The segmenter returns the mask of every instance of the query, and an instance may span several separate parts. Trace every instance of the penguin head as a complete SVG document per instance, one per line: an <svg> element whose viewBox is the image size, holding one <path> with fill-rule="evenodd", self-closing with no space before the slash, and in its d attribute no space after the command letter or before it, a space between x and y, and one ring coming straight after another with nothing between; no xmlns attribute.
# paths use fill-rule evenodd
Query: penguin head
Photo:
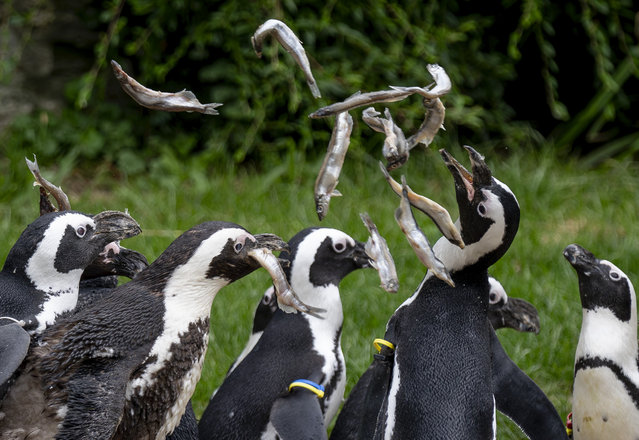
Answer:
<svg viewBox="0 0 639 440"><path fill-rule="evenodd" d="M493 176L483 157L471 147L465 146L469 154L473 173L469 172L445 150L439 151L454 179L457 201L459 209L459 228L466 247L462 250L462 257L454 261L444 261L450 272L458 271L471 266L482 268L487 268L496 262L507 251L515 236L519 226L520 210L516 197L508 187Z"/></svg>
<svg viewBox="0 0 639 440"><path fill-rule="evenodd" d="M169 277L175 276L179 282L197 283L210 281L216 284L218 288L231 283L249 274L261 266L261 262L254 255L254 251L261 249L272 251L279 251L287 248L286 242L272 234L252 234L242 227L234 223L218 221L209 221L193 227L174 240L164 252L146 269L135 277L141 281L150 280L164 286Z"/></svg>
<svg viewBox="0 0 639 440"><path fill-rule="evenodd" d="M8 254L2 271L26 275L37 288L41 284L51 284L53 278L66 274L77 273L78 283L82 272L104 249L108 243L127 238L138 234L142 231L136 221L127 214L116 211L108 211L92 216L73 211L62 211L42 215L25 229Z"/></svg>
<svg viewBox="0 0 639 440"><path fill-rule="evenodd" d="M371 267L369 258L364 251L365 244L355 240L344 232L335 229L325 228L307 228L294 236L289 242L290 252L283 252L279 258L290 260L291 264L284 270L292 284L297 277L303 278L314 287L333 285L338 286L342 279L354 270Z"/></svg>
<svg viewBox="0 0 639 440"><path fill-rule="evenodd" d="M576 244L570 244L563 252L564 256L577 272L579 283L580 296L583 310L588 311L609 310L617 319L623 322L628 322L632 318L636 300L634 288L626 274L609 261L597 259L591 252Z"/></svg>

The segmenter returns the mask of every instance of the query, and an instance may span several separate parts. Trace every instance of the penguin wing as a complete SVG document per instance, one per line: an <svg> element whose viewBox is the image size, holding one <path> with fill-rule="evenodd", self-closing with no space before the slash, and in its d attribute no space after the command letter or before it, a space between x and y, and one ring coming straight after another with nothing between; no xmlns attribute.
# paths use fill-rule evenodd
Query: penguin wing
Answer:
<svg viewBox="0 0 639 440"><path fill-rule="evenodd" d="M563 422L552 403L538 386L508 357L503 348L492 327L491 334L493 382L493 391L497 409L518 425L531 440L551 439L568 439Z"/></svg>
<svg viewBox="0 0 639 440"><path fill-rule="evenodd" d="M270 416L270 423L272 424L281 440L314 440L327 439L327 434L324 425L323 417L318 398L314 393L304 389L293 390L288 394L277 399L272 406Z"/></svg>
<svg viewBox="0 0 639 440"><path fill-rule="evenodd" d="M67 385L68 397L66 414L56 438L62 438L72 440L78 440L92 438L113 438L119 424L122 418L125 401L125 395L126 385L133 368L130 361L113 362L108 360L97 361L81 365L70 379Z"/></svg>
<svg viewBox="0 0 639 440"><path fill-rule="evenodd" d="M30 336L20 325L13 323L0 326L0 402L8 389L10 380L17 369L19 368L27 354L30 343Z"/></svg>
<svg viewBox="0 0 639 440"><path fill-rule="evenodd" d="M377 420L380 411L384 406L390 386L394 361L392 353L386 353L386 347L383 353L375 355L373 362L360 378L351 391L337 419L335 426L331 433L331 440L354 439L372 439L377 425L371 422Z"/></svg>

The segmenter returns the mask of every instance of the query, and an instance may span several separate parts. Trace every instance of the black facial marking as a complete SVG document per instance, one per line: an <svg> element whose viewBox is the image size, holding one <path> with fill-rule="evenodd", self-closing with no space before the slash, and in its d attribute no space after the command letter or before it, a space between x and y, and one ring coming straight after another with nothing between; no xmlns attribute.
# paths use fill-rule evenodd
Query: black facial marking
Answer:
<svg viewBox="0 0 639 440"><path fill-rule="evenodd" d="M333 241L330 237L326 237L319 247L315 255L314 261L310 267L309 278L311 283L315 286L325 286L330 284L339 285L340 281L347 275L358 268L352 257L353 246L348 245L349 249L345 251L338 253L333 249Z"/></svg>
<svg viewBox="0 0 639 440"><path fill-rule="evenodd" d="M91 263L97 256L102 249L101 243L91 243L89 239L93 232L93 227L86 226L86 232L82 238L77 235L74 227L68 225L60 242L54 262L54 267L58 272L67 273L75 269L83 269Z"/></svg>
<svg viewBox="0 0 639 440"><path fill-rule="evenodd" d="M575 377L578 371L590 368L608 368L624 386L629 396L631 397L636 408L639 409L639 388L633 383L631 379L626 376L620 366L610 360L597 357L592 358L588 357L586 358L580 358L575 365Z"/></svg>
<svg viewBox="0 0 639 440"><path fill-rule="evenodd" d="M628 322L631 317L632 299L628 283L625 277L615 280L610 277L611 267L607 265L598 262L587 271L578 270L579 288L582 305L583 309L594 310L597 308L605 308L611 310L616 317L623 322Z"/></svg>
<svg viewBox="0 0 639 440"><path fill-rule="evenodd" d="M230 238L218 256L214 257L211 261L206 276L210 278L220 277L231 281L235 281L249 274L260 266L258 262L246 254L246 248L237 253L235 248L236 242Z"/></svg>

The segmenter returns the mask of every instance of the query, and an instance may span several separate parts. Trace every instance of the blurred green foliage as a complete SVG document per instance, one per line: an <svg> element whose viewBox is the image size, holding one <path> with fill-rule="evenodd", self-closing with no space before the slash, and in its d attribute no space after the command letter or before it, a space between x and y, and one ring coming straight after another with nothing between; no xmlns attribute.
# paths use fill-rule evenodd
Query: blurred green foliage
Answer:
<svg viewBox="0 0 639 440"><path fill-rule="evenodd" d="M465 143L482 148L506 148L552 140L564 148L591 140L610 156L628 147L639 148L637 119L625 112L636 97L622 87L629 79L636 83L638 76L632 0L582 0L578 3L558 4L544 0L504 1L490 4L460 0L443 2L414 0L398 2L258 0L247 4L239 1L151 0L104 0L100 15L86 24L101 32L96 44L93 68L67 85L67 98L74 104L65 112L46 115L44 124L40 112L18 120L3 137L5 147L13 141L47 158L68 155L88 163L109 161L126 175L147 171L160 155L169 152L177 161L192 158L229 168L241 164L267 170L286 162L290 171L310 154L313 159L324 153L333 121L311 120L306 116L318 108L343 99L355 92L385 89L390 85L428 85L432 80L426 70L427 62L443 65L453 81L453 90L445 97L447 134L437 140L445 145ZM164 114L141 109L120 90L107 61L115 58L128 73L150 88L165 91L192 90L202 102L223 102L219 116ZM249 39L259 25L271 17L285 21L302 40L323 96L319 101L312 98L300 69L274 39L267 38L261 60L254 53ZM396 120L408 135L418 128L425 114L419 98L388 104ZM367 152L381 148L381 137L358 123L352 133ZM581 39L573 49L588 55L585 59L571 60L557 35L567 27ZM587 66L580 78L567 77L560 72L574 63ZM566 92L576 80L584 80L576 97ZM523 110L533 108L540 120L522 119ZM532 80L542 91L526 102L537 89L525 90Z"/></svg>

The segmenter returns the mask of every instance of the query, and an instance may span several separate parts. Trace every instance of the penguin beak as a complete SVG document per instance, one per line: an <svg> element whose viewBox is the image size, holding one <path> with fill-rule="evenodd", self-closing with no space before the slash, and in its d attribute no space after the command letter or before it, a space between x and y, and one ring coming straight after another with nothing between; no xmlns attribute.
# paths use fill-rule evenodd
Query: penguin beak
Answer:
<svg viewBox="0 0 639 440"><path fill-rule="evenodd" d="M488 315L492 325L495 329L508 327L521 332L530 332L538 334L540 330L539 318L537 309L530 303L522 299L518 298L510 297L506 303L489 305L489 311Z"/></svg>
<svg viewBox="0 0 639 440"><path fill-rule="evenodd" d="M149 265L145 256L139 252L119 246L115 241L105 247L105 251L100 254L84 271L81 278L82 280L95 278L108 275L125 276L132 279L138 273L144 269Z"/></svg>
<svg viewBox="0 0 639 440"><path fill-rule="evenodd" d="M262 247L268 249L272 251L289 251L289 247L287 243L281 238L274 234L265 233L263 234L258 234L254 235L257 242L257 246Z"/></svg>
<svg viewBox="0 0 639 440"><path fill-rule="evenodd" d="M472 170L472 174L451 155L445 150L441 148L440 153L444 161L454 178L457 191L465 191L469 202L473 200L476 190L492 185L492 175L491 171L486 164L483 157L475 150L469 146L463 146L468 151L470 158Z"/></svg>
<svg viewBox="0 0 639 440"><path fill-rule="evenodd" d="M360 242L356 241L355 245L352 250L350 256L358 268L369 268L373 267L371 263L370 257L366 254L365 249L365 243Z"/></svg>
<svg viewBox="0 0 639 440"><path fill-rule="evenodd" d="M142 231L139 225L131 216L126 213L118 211L105 211L93 216L96 227L92 240L99 240L105 243L109 243L113 241L117 241L139 235Z"/></svg>
<svg viewBox="0 0 639 440"><path fill-rule="evenodd" d="M566 247L563 253L564 256L567 260L575 269L579 273L585 272L592 269L600 262L593 254L577 244L571 244Z"/></svg>

